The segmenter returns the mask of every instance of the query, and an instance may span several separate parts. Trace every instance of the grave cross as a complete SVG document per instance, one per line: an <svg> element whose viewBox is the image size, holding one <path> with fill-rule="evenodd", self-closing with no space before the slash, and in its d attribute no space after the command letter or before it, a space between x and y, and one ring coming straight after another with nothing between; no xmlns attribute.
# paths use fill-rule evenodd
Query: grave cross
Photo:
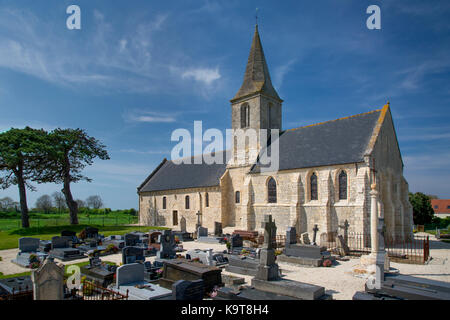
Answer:
<svg viewBox="0 0 450 320"><path fill-rule="evenodd" d="M266 215L262 224L262 226L264 229L264 248L271 249L273 248L273 240L274 236L276 233L276 228L275 221L272 221L272 216L270 215Z"/></svg>
<svg viewBox="0 0 450 320"><path fill-rule="evenodd" d="M197 220L196 231L200 225L201 227L201 218L202 214L199 210L196 214L197 216Z"/></svg>
<svg viewBox="0 0 450 320"><path fill-rule="evenodd" d="M314 234L313 232L313 243L311 244L316 245L316 239L317 233L319 230L318 226L319 225L315 224L313 230Z"/></svg>
<svg viewBox="0 0 450 320"><path fill-rule="evenodd" d="M340 225L338 226L344 230L344 240L345 244L348 244L348 231L349 225L348 220L345 220L343 225Z"/></svg>

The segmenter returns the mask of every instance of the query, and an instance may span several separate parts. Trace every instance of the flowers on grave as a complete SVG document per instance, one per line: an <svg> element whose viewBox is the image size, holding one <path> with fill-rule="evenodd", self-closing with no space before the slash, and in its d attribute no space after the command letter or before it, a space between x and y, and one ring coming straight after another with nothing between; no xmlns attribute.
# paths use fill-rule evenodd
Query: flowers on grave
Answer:
<svg viewBox="0 0 450 320"><path fill-rule="evenodd" d="M226 248L229 250L231 247L231 242L227 241L226 244Z"/></svg>
<svg viewBox="0 0 450 320"><path fill-rule="evenodd" d="M250 251L246 250L247 249L242 249L240 254L246 256L250 254Z"/></svg>
<svg viewBox="0 0 450 320"><path fill-rule="evenodd" d="M276 249L274 253L276 257L277 256L282 254L282 250Z"/></svg>
<svg viewBox="0 0 450 320"><path fill-rule="evenodd" d="M84 229L79 233L78 238L83 240L86 239L86 235L87 237L85 229Z"/></svg>
<svg viewBox="0 0 450 320"><path fill-rule="evenodd" d="M109 253L117 253L119 250L120 249L113 244L109 244L106 249L105 251Z"/></svg>
<svg viewBox="0 0 450 320"><path fill-rule="evenodd" d="M323 266L326 267L331 267L332 263L333 262L329 259L325 259L323 262Z"/></svg>
<svg viewBox="0 0 450 320"><path fill-rule="evenodd" d="M40 261L36 261L31 263L30 262L29 268L34 269L36 269L40 267Z"/></svg>
<svg viewBox="0 0 450 320"><path fill-rule="evenodd" d="M217 293L219 292L217 292L219 288L218 286L214 286L213 290L211 292L207 293L208 296L212 298L217 296Z"/></svg>
<svg viewBox="0 0 450 320"><path fill-rule="evenodd" d="M179 238L180 237L176 236L174 238L176 244L179 244L180 242Z"/></svg>

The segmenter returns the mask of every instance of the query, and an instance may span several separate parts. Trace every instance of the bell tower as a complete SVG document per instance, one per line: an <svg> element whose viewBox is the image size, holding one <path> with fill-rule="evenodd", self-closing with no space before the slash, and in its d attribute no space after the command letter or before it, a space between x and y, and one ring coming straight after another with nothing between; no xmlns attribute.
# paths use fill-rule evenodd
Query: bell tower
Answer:
<svg viewBox="0 0 450 320"><path fill-rule="evenodd" d="M278 129L281 131L282 125L281 121L282 117L282 104L283 100L279 97L271 82L269 71L264 54L258 30L258 25L256 25L242 85L236 95L231 100L232 116L233 142L233 148L232 152L234 159L245 159L245 162L236 163L232 166L244 166L253 164L251 152L258 154L262 147L264 134L260 129L267 129L267 138L270 138L270 129ZM256 139L250 138L252 132L256 132ZM239 145L239 141L244 142Z"/></svg>

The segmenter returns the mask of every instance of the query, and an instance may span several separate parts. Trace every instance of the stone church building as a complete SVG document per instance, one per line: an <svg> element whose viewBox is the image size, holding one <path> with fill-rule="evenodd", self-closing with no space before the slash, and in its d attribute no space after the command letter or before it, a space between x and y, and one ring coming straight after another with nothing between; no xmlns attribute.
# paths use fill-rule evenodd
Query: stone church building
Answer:
<svg viewBox="0 0 450 320"><path fill-rule="evenodd" d="M385 217L386 233L400 240L410 238L412 234L412 207L408 199L408 184L403 175L403 163L388 102L382 109L293 129L282 130L282 100L272 85L259 34L256 26L242 85L231 101L232 129L279 129L279 171L261 173L259 163L249 161L243 164L177 164L165 159L159 165L138 188L140 220L141 224L164 226L179 230L181 218L186 220L187 230L193 233L198 220L211 231L216 221L233 229L256 230L261 231L261 223L265 214L271 214L277 223L277 233L284 234L288 226L295 226L298 233L310 232L317 223L320 232L336 233L347 219L350 232L370 234L370 184L376 182L379 193L379 211ZM256 146L248 145L242 150L235 146L228 152L233 152L233 157L240 153L248 153L250 148L259 148L259 138Z"/></svg>

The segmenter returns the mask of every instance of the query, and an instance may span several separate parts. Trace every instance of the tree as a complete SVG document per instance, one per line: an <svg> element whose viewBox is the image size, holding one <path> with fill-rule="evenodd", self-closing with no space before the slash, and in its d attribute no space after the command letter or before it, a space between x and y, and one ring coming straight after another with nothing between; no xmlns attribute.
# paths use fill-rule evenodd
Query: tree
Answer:
<svg viewBox="0 0 450 320"><path fill-rule="evenodd" d="M61 192L56 191L52 194L54 206L58 209L58 213L61 213L62 210L66 209L65 197L63 193Z"/></svg>
<svg viewBox="0 0 450 320"><path fill-rule="evenodd" d="M35 189L30 183L30 181L36 181L36 168L40 166L48 145L46 140L47 136L47 132L43 130L38 130L27 127L23 129L12 128L6 132L0 133L0 174L0 185L4 190L12 185L17 185L19 190L20 206L21 211L22 227L29 228L29 212L27 204L26 189L34 191Z"/></svg>
<svg viewBox="0 0 450 320"><path fill-rule="evenodd" d="M86 202L89 208L96 209L102 208L103 204L101 197L98 195L94 195L89 197L86 200Z"/></svg>
<svg viewBox="0 0 450 320"><path fill-rule="evenodd" d="M50 196L48 195L43 195L37 199L35 205L36 208L43 211L44 213L48 213L51 211L52 207L52 200Z"/></svg>
<svg viewBox="0 0 450 320"><path fill-rule="evenodd" d="M11 211L15 210L18 206L18 203L11 198L9 197L5 197L0 199L0 211L4 211L3 212L7 211Z"/></svg>
<svg viewBox="0 0 450 320"><path fill-rule="evenodd" d="M78 209L83 208L87 207L86 206L86 204L83 200L79 199L76 199L78 200L74 200L77 202L78 208Z"/></svg>
<svg viewBox="0 0 450 320"><path fill-rule="evenodd" d="M49 133L49 141L50 151L48 154L46 163L40 167L39 176L40 183L49 182L63 184L62 192L65 194L66 203L70 213L70 220L71 224L78 224L78 204L73 198L71 191L71 182L78 182L83 180L89 182L93 180L82 174L82 170L88 165L92 165L94 159L97 158L104 160L110 159L104 145L93 137L88 136L84 130L80 129L62 129L58 128Z"/></svg>
<svg viewBox="0 0 450 320"><path fill-rule="evenodd" d="M434 211L431 205L431 201L430 197L420 192L415 193L409 193L409 200L413 208L413 219L415 224L423 225L431 222L434 215Z"/></svg>

